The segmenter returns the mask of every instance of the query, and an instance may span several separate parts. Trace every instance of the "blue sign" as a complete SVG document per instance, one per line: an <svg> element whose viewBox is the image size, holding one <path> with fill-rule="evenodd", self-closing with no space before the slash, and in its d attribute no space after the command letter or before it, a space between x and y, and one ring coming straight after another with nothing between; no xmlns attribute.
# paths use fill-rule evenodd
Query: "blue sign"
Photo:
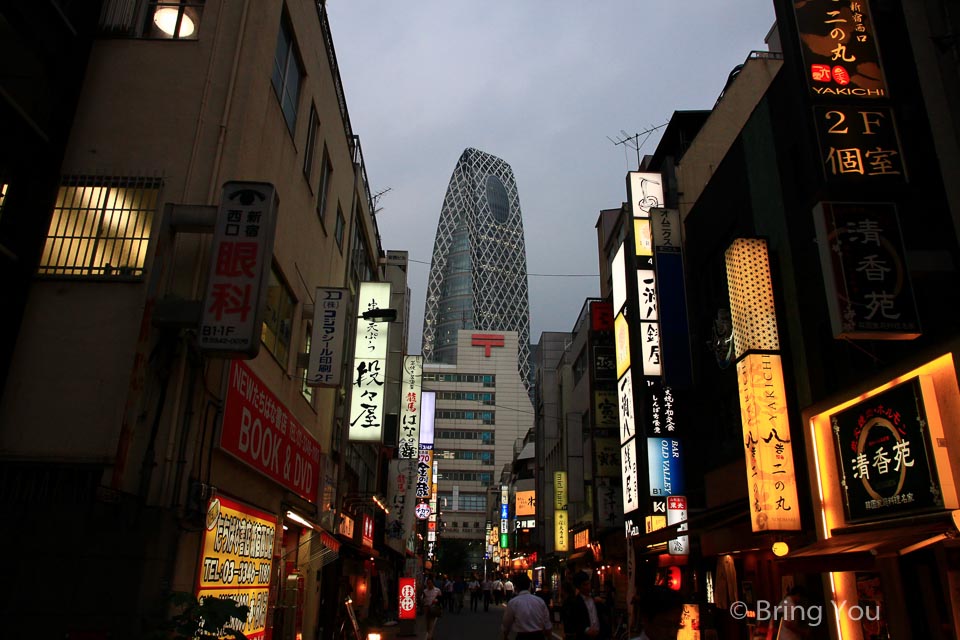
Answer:
<svg viewBox="0 0 960 640"><path fill-rule="evenodd" d="M682 455L679 440L667 438L647 438L648 473L651 497L657 497L679 495L685 495L683 480Z"/></svg>
<svg viewBox="0 0 960 640"><path fill-rule="evenodd" d="M500 517L501 520L505 520L509 518L509 504L501 504Z"/></svg>

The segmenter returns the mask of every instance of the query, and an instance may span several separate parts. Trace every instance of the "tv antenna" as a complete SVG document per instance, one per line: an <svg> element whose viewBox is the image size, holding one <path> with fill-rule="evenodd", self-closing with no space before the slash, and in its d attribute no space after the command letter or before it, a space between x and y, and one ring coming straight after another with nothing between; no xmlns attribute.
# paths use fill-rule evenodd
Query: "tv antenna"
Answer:
<svg viewBox="0 0 960 640"><path fill-rule="evenodd" d="M606 137L616 146L623 145L635 150L637 154L637 162L639 171L641 163L640 154L640 150L652 133L668 125L668 122L658 126L651 125L648 129L631 135L622 129L620 131L621 137L617 139L612 138L608 136ZM641 136L643 136L643 140L639 141Z"/></svg>
<svg viewBox="0 0 960 640"><path fill-rule="evenodd" d="M378 205L380 198L393 189L391 187L387 187L371 196L371 201L372 211L371 215L375 216L379 212L382 210L382 207L378 207Z"/></svg>

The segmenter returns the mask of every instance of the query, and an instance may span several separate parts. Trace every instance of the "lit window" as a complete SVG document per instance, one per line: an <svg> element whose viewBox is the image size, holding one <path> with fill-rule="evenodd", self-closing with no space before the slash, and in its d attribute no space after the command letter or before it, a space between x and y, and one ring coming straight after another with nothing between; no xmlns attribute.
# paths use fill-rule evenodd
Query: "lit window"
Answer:
<svg viewBox="0 0 960 640"><path fill-rule="evenodd" d="M146 37L164 39L197 40L200 18L202 13L203 3L194 1L190 2L171 0L162 0L155 2L151 2L147 14L148 23L146 30Z"/></svg>
<svg viewBox="0 0 960 640"><path fill-rule="evenodd" d="M282 109L287 126L290 132L294 131L298 106L300 86L302 79L302 68L294 40L288 18L284 15L281 22L275 55L275 62L272 75L272 84Z"/></svg>
<svg viewBox="0 0 960 640"><path fill-rule="evenodd" d="M159 193L159 181L148 179L125 180L121 179L76 178L68 180L59 190L38 270L40 275L58 275L112 277L142 275Z"/></svg>
<svg viewBox="0 0 960 640"><path fill-rule="evenodd" d="M271 271L269 284L267 289L265 315L261 333L261 341L285 368L290 348L292 326L295 304L293 295L274 267Z"/></svg>

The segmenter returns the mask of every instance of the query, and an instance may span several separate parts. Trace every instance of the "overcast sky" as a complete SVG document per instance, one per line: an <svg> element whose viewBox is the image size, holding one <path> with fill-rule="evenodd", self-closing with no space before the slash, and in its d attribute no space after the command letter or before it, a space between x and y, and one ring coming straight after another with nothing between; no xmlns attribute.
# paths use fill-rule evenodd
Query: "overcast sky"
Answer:
<svg viewBox="0 0 960 640"><path fill-rule="evenodd" d="M600 295L595 225L600 209L618 207L626 198L625 173L638 168L636 150L610 142L667 123L675 110L711 109L733 68L744 61L751 50L767 50L764 40L775 19L771 0L599 0L590 3L567 0L328 0L327 9L353 130L359 136L372 193L390 189L379 200L378 222L384 249L409 251L411 300L410 353L419 353L427 276L440 209L453 168L464 148L473 147L504 159L512 168L517 182L525 232L530 295L531 341L537 343L543 331L571 331L585 298ZM641 145L641 155L654 152L662 128Z"/></svg>

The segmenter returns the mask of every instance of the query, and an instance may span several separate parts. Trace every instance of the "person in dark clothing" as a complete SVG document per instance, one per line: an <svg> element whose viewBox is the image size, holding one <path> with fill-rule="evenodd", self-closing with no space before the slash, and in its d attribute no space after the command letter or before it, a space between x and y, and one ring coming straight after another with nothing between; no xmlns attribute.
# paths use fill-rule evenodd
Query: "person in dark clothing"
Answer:
<svg viewBox="0 0 960 640"><path fill-rule="evenodd" d="M574 575L573 584L576 592L564 602L562 614L565 635L571 636L576 640L602 640L599 615L596 603L591 595L591 583L589 574L581 571Z"/></svg>

